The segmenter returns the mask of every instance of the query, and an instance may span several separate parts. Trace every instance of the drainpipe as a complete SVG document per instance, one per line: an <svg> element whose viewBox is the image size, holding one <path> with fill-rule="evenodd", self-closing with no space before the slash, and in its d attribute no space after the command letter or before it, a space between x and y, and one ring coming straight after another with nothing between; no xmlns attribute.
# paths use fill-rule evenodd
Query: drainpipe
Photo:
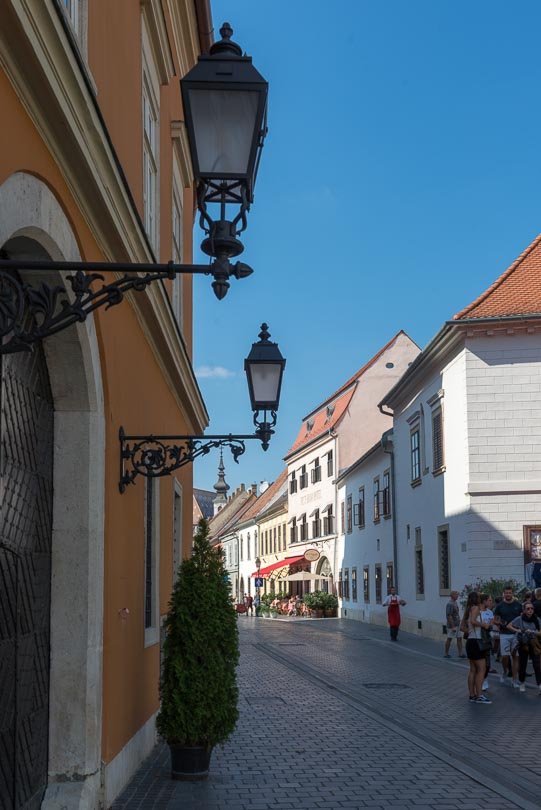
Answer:
<svg viewBox="0 0 541 810"><path fill-rule="evenodd" d="M393 549L394 586L399 594L398 579L398 551L397 528L395 475L395 461L393 439L393 430L392 428L382 434L381 444L383 452L390 455L391 500L392 516Z"/></svg>

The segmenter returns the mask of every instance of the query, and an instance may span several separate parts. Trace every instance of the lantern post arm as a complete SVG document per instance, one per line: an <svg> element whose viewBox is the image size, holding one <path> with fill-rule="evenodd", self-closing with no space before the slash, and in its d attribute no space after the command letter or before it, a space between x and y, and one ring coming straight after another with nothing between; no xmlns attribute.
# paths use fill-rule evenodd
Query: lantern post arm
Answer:
<svg viewBox="0 0 541 810"><path fill-rule="evenodd" d="M82 322L95 310L103 306L107 309L121 303L126 292L143 292L153 282L172 279L181 274L199 274L213 276L212 286L217 297L221 300L229 290L229 277L244 278L254 271L242 262L231 263L228 257L220 256L209 264L143 263L35 261L20 259L0 259L0 355L31 349L31 344L56 333L78 322ZM24 280L25 272L31 272L34 277L52 272L67 273L66 280L70 284L73 295L69 296L63 285L51 286L43 281L31 284ZM105 280L103 274L111 272L121 275L109 283L98 284Z"/></svg>
<svg viewBox="0 0 541 810"><path fill-rule="evenodd" d="M263 432L260 425L254 434L244 434L198 435L194 436L186 435L127 435L122 427L119 431L120 453L120 467L119 490L122 495L128 485L133 483L138 474L150 478L167 476L186 465L192 463L199 457L206 455L214 448L229 447L236 463L245 450L245 441L258 440L262 442L263 449L266 450L271 436L274 432L267 423Z"/></svg>

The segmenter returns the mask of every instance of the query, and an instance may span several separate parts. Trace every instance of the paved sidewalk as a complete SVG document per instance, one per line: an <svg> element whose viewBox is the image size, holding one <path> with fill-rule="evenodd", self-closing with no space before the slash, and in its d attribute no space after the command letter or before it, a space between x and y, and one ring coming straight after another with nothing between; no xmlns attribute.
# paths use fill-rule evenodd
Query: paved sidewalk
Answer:
<svg viewBox="0 0 541 810"><path fill-rule="evenodd" d="M241 637L240 690L240 720L236 731L226 745L213 751L210 779L200 783L182 783L169 780L169 755L166 746L158 746L113 806L114 810L174 810L299 810L371 808L375 810L505 810L538 808L541 791L541 769L532 749L523 762L524 740L537 726L541 715L541 700L532 688L525 694L499 685L499 678L493 678L494 703L483 707L468 704L465 683L467 662L442 659L442 644L403 633L397 645L389 642L386 629L345 620L281 621L239 618Z"/></svg>

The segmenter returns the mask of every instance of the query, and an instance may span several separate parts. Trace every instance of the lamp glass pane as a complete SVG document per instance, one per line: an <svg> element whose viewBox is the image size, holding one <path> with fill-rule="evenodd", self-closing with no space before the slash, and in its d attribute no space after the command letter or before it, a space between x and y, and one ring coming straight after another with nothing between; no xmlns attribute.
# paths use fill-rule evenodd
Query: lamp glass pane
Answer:
<svg viewBox="0 0 541 810"><path fill-rule="evenodd" d="M281 364L277 363L252 363L250 369L254 398L255 402L275 403L277 398L281 372Z"/></svg>
<svg viewBox="0 0 541 810"><path fill-rule="evenodd" d="M192 90L190 92L190 101L194 126L195 138L200 174L203 176L222 172L241 176L247 173L258 108L258 93L254 91L236 90Z"/></svg>

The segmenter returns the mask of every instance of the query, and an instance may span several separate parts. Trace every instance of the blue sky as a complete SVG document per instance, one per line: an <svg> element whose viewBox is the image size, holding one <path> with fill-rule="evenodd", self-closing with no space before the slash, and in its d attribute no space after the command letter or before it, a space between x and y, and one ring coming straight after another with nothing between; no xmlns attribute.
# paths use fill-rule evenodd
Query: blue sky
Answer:
<svg viewBox="0 0 541 810"><path fill-rule="evenodd" d="M232 23L235 38L269 82L269 134L264 150L242 258L256 270L248 280L234 281L224 301L215 300L207 279L195 279L194 367L223 370L221 376L198 376L211 419L208 432L250 432L252 418L242 362L264 319L287 360L277 431L266 454L254 441L236 466L228 452L223 456L230 487L277 478L304 415L336 389L401 328L422 347L450 317L488 287L541 230L541 58L539 50L541 3L528 1L472 0L345 0L332 4L318 0L211 0L216 34L224 19ZM209 489L216 480L217 453L195 465L194 485ZM198 246L202 237L196 225L193 238Z"/></svg>

